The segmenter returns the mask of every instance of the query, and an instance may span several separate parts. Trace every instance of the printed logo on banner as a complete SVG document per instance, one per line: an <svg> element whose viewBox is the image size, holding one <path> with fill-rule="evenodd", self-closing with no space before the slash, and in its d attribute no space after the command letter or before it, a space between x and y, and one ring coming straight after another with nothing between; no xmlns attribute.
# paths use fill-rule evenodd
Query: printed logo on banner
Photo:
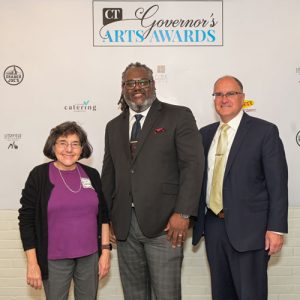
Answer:
<svg viewBox="0 0 300 300"><path fill-rule="evenodd" d="M223 46L223 0L207 1L174 1L154 2L148 1L144 2L128 1L123 2L111 1L93 0L93 16L94 46L182 46Z"/></svg>
<svg viewBox="0 0 300 300"><path fill-rule="evenodd" d="M299 131L296 136L296 141L299 147L300 145L300 131Z"/></svg>
<svg viewBox="0 0 300 300"><path fill-rule="evenodd" d="M157 68L157 72L154 77L154 79L158 84L158 82L161 83L167 83L168 80L166 72L166 66L164 65L158 65Z"/></svg>
<svg viewBox="0 0 300 300"><path fill-rule="evenodd" d="M243 110L246 112L252 112L256 111L256 109L254 105L255 104L253 100L246 100L245 98L243 105Z"/></svg>
<svg viewBox="0 0 300 300"><path fill-rule="evenodd" d="M6 133L8 134L4 134L4 141L5 139L8 143L8 149L15 150L17 150L19 148L18 143L21 139L22 138L22 134L18 133L10 134L12 133Z"/></svg>
<svg viewBox="0 0 300 300"><path fill-rule="evenodd" d="M103 25L107 25L113 22L120 21L122 20L122 12L123 12L122 8L103 8Z"/></svg>
<svg viewBox="0 0 300 300"><path fill-rule="evenodd" d="M24 76L23 70L19 67L15 65L10 65L12 66L7 67L4 72L4 80L10 85L16 85L20 84L23 80Z"/></svg>
<svg viewBox="0 0 300 300"><path fill-rule="evenodd" d="M84 100L83 102L78 104L66 105L64 106L64 110L68 111L77 112L92 112L96 111L97 107L90 102L90 100Z"/></svg>

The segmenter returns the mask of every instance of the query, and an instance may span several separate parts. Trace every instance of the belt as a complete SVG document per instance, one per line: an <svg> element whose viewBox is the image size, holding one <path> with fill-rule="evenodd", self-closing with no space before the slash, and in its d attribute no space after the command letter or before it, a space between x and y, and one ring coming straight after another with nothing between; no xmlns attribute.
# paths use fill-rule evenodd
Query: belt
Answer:
<svg viewBox="0 0 300 300"><path fill-rule="evenodd" d="M207 208L208 212L209 212L215 216L216 217L221 218L219 219L224 219L224 211L223 210L217 214L214 213L211 209Z"/></svg>

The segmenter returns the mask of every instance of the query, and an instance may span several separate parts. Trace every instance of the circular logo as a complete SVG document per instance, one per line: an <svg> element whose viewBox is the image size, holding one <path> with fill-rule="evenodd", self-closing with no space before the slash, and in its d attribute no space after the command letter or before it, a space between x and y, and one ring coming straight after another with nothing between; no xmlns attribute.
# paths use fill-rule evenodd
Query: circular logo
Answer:
<svg viewBox="0 0 300 300"><path fill-rule="evenodd" d="M4 78L6 82L10 85L16 85L20 84L23 80L24 76L23 70L19 67L15 65L10 65L12 66L7 67L4 72Z"/></svg>
<svg viewBox="0 0 300 300"><path fill-rule="evenodd" d="M300 145L300 131L299 131L296 136L296 141L299 147Z"/></svg>

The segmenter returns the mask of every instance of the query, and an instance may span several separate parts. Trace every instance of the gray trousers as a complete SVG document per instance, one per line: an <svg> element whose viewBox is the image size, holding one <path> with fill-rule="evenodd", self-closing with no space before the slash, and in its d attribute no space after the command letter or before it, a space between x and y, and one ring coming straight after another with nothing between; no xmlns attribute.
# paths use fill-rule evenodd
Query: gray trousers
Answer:
<svg viewBox="0 0 300 300"><path fill-rule="evenodd" d="M44 288L47 300L67 300L72 279L74 282L74 296L76 300L95 300L97 296L98 284L98 252L88 256L72 259L52 260L48 260L49 278L43 281Z"/></svg>
<svg viewBox="0 0 300 300"><path fill-rule="evenodd" d="M147 238L141 231L135 214L135 210L132 208L132 217L130 231L126 241L117 241L117 247L119 267L125 300L149 300L153 299L160 300L181 300L181 270L183 258L183 251L182 247L173 248L167 239L166 234L153 238Z"/></svg>

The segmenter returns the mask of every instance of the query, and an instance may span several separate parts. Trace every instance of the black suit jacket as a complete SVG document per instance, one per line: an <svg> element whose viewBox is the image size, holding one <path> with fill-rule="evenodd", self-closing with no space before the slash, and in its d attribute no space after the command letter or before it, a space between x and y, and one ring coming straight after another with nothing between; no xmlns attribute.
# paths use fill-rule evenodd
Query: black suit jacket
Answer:
<svg viewBox="0 0 300 300"><path fill-rule="evenodd" d="M131 203L133 199L137 216L142 232L149 237L154 237L160 235L167 224L169 217L175 212L196 216L201 189L204 166L204 157L200 134L197 129L195 120L191 112L188 108L168 104L155 100L152 105L145 120L139 139L134 159L131 159L129 144L129 110L125 111L107 124L105 138L105 150L102 173L102 181L103 191L109 204L112 223L117 239L125 240L128 234L131 220Z"/></svg>
<svg viewBox="0 0 300 300"><path fill-rule="evenodd" d="M232 145L228 158L225 171L223 185L223 202L225 217L225 225L228 236L231 243L234 248L239 251L246 251L264 248L265 242L265 234L267 230L286 233L287 231L288 193L287 178L288 180L287 165L283 145L277 127L273 124L257 118L252 117L244 113ZM193 232L193 245L198 243L204 230L205 236L204 220L206 201L207 157L210 146L220 122L206 126L200 130L202 135L206 160L206 172L200 200L198 219Z"/></svg>

